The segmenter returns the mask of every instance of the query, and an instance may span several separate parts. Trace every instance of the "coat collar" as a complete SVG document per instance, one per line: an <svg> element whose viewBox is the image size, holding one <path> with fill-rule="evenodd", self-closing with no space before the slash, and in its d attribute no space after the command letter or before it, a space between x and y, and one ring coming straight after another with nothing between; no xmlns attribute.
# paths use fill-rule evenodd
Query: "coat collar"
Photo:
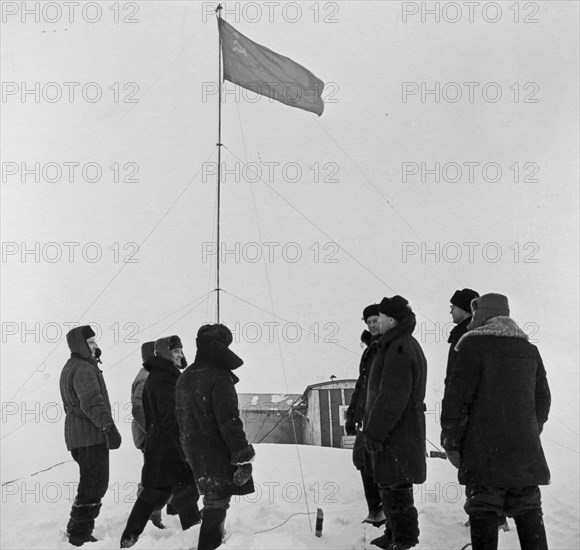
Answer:
<svg viewBox="0 0 580 550"><path fill-rule="evenodd" d="M509 337L522 339L527 341L529 338L527 334L520 328L514 320L506 316L497 316L489 319L481 326L470 331L463 335L455 347L456 351L459 351L464 344L467 338L486 336L499 337Z"/></svg>
<svg viewBox="0 0 580 550"><path fill-rule="evenodd" d="M181 373L179 369L173 364L173 362L163 357L157 356L153 356L146 361L143 365L145 369L151 373L154 370L158 370L166 372L177 378L179 377Z"/></svg>
<svg viewBox="0 0 580 550"><path fill-rule="evenodd" d="M467 331L467 327L473 318L470 316L465 319L456 325L450 332L448 340L448 343L452 343L456 337L457 334L460 333Z"/></svg>
<svg viewBox="0 0 580 550"><path fill-rule="evenodd" d="M385 348L392 342L397 339L403 336L412 334L416 326L416 318L414 314L412 314L404 319L399 323L392 329L386 332L378 341L379 347Z"/></svg>

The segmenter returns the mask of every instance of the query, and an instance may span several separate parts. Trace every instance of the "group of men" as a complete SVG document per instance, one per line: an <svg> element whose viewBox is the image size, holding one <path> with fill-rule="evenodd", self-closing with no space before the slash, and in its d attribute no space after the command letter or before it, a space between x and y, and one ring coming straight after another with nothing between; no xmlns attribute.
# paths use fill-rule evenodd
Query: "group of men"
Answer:
<svg viewBox="0 0 580 550"><path fill-rule="evenodd" d="M441 443L451 464L457 468L459 482L466 487L466 504L473 550L496 550L498 545L498 527L504 523L506 515L514 518L522 550L548 550L539 487L549 483L550 475L540 441L540 435L549 413L551 397L543 363L538 350L510 316L508 301L504 295L492 293L481 296L470 288L455 291L451 299L451 314L455 326L451 333L441 418ZM363 521L378 527L385 525L385 533L370 542L377 547L390 550L408 550L419 543L418 513L414 505L412 485L426 482L425 388L427 363L419 343L412 335L416 326L416 318L407 300L399 295L363 308L363 319L367 326L360 339L366 346L361 359L358 379L346 415L345 432L354 437L353 464L360 471L369 512Z"/></svg>
<svg viewBox="0 0 580 550"><path fill-rule="evenodd" d="M160 510L168 503L168 512L178 515L183 531L201 522L197 550L212 550L222 545L226 515L232 495L244 495L254 492L251 463L255 455L252 445L248 443L239 414L237 395L234 386L239 380L233 372L244 363L229 347L233 339L231 331L223 324L203 325L196 335L197 354L194 361L188 368L180 338L174 335L143 344L142 349L143 367L133 382L131 394L133 416L132 433L135 446L143 452L144 462L138 496L121 537L120 548L130 548L135 544L150 518L157 527L164 528ZM97 540L92 534L109 481L109 450L120 448L121 437L115 425L105 382L99 366L101 353L91 326L85 325L73 329L66 335L71 354L61 373L60 386L65 412L65 442L80 470L80 480L67 527L68 541L76 547ZM197 503L201 492L203 496L203 511L199 511Z"/></svg>
<svg viewBox="0 0 580 550"><path fill-rule="evenodd" d="M480 295L470 289L456 290L451 299L451 315L456 326L451 332L441 419L441 443L449 460L458 470L459 483L466 485L466 504L473 550L497 550L498 526L506 515L514 518L522 550L547 550L539 486L549 483L550 475L539 438L550 408L550 393L542 360L536 347L511 318L507 298L499 294ZM121 537L121 549L134 546L149 520L162 529L161 509L169 503L184 530L201 522L197 550L212 550L222 545L226 513L232 496L254 493L251 462L256 455L244 432L234 386L238 380L233 371L244 363L229 347L233 340L231 331L223 324L204 325L197 332L195 360L188 368L179 336L166 337L142 345L143 367L132 384L133 441L144 457L139 493ZM427 362L419 343L413 336L417 320L407 300L399 295L365 307L362 315L367 327L361 338L366 345L345 425L347 434L356 435L352 460L360 472L369 510L366 522L385 527L385 533L370 543L389 550L407 550L419 543L418 513L413 500L413 485L426 482L425 398ZM109 482L109 451L121 446L121 438L113 419L107 389L99 366L101 353L90 325L74 328L66 335L71 354L62 371L60 385L65 412L65 442L80 470L80 480L67 527L69 542L77 547L97 540L91 535ZM203 494L203 511L199 511L197 501Z"/></svg>

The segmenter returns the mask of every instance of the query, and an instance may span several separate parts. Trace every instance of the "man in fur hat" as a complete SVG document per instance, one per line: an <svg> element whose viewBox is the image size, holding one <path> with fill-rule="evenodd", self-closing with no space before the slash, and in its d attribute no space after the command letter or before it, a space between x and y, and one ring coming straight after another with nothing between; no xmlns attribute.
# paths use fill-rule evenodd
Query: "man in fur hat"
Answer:
<svg viewBox="0 0 580 550"><path fill-rule="evenodd" d="M457 354L455 347L459 340L468 330L468 326L471 321L472 316L471 311L471 301L480 296L477 292L469 288L465 288L455 292L450 300L450 312L453 321L456 325L451 331L448 340L450 345L449 349L446 373L446 380L448 379L450 370Z"/></svg>
<svg viewBox="0 0 580 550"><path fill-rule="evenodd" d="M109 478L109 450L120 448L121 438L113 420L109 398L102 372L99 368L101 352L95 340L96 334L89 325L73 328L66 336L71 355L62 371L60 379L60 390L66 415L65 422L65 442L80 470L80 480L67 527L67 534L72 545L81 546L87 542L94 542L98 540L92 536L95 520L101 508L101 500L107 491Z"/></svg>
<svg viewBox="0 0 580 550"><path fill-rule="evenodd" d="M383 507L387 521L386 534L370 542L380 548L392 550L407 550L417 544L419 535L418 516L413 497L413 484L422 484L426 478L425 394L427 370L427 362L419 344L412 335L416 325L416 318L406 299L400 296L382 299L378 309L381 337L378 343L379 348L373 359L369 374L364 418L365 448L370 457L375 482L379 484Z"/></svg>
<svg viewBox="0 0 580 550"><path fill-rule="evenodd" d="M240 416L235 385L240 379L232 372L244 363L229 347L233 339L231 331L223 324L202 325L197 334L197 353L194 363L188 367L178 382L176 390L176 412L183 450L192 469L200 492L203 496L202 522L197 550L213 550L222 544L226 515L232 495L246 495L254 492L251 463L255 455L253 446L248 443Z"/></svg>
<svg viewBox="0 0 580 550"><path fill-rule="evenodd" d="M504 295L490 293L473 300L471 304L473 316L468 332L461 338L456 347L458 354L452 367L443 400L441 420L442 429L441 442L452 464L458 468L459 483L466 485L467 500L464 508L470 518L471 539L473 550L492 550L497 548L498 541L497 518L502 513L514 518L521 547L525 550L547 550L546 534L543 523L540 491L538 486L548 484L550 475L541 444L540 435L549 413L551 398L543 362L537 348L528 341L528 337L509 316L508 300Z"/></svg>
<svg viewBox="0 0 580 550"><path fill-rule="evenodd" d="M345 430L346 434L356 436L353 448L353 462L356 468L360 471L368 510L368 514L362 523L369 523L377 527L383 525L386 519L383 511L379 489L373 478L370 465L365 466L364 437L362 424L367 386L368 372L380 337L378 304L371 304L363 309L363 320L367 326L367 330L364 330L361 336L361 341L365 346L359 365L359 374L346 415Z"/></svg>
<svg viewBox="0 0 580 550"><path fill-rule="evenodd" d="M145 444L142 477L143 490L134 505L121 538L121 548L128 548L134 545L143 531L153 511L164 506L172 495L172 506L177 510L183 531L199 523L201 519L197 504L199 496L192 472L185 459L179 439L179 430L175 414L175 387L184 366L182 344L179 336L171 336L156 340L154 348L155 355L147 360L143 366L149 371L143 390L143 404L147 434Z"/></svg>

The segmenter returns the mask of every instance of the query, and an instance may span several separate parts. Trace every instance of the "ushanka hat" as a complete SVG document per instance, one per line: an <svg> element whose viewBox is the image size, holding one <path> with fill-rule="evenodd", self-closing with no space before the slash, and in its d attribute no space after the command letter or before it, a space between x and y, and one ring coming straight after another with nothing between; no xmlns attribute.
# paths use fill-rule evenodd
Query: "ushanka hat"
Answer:
<svg viewBox="0 0 580 550"><path fill-rule="evenodd" d="M378 304L371 304L364 308L363 313L363 319L365 323L366 323L369 317L373 316L377 316L379 315Z"/></svg>
<svg viewBox="0 0 580 550"><path fill-rule="evenodd" d="M461 290L457 290L453 295L450 300L451 304L452 304L468 313L471 313L471 304L472 300L479 297L479 293L469 288L465 288Z"/></svg>
<svg viewBox="0 0 580 550"><path fill-rule="evenodd" d="M397 295L391 298L384 297L378 308L379 312L394 319L399 322L414 314L407 300L401 296Z"/></svg>

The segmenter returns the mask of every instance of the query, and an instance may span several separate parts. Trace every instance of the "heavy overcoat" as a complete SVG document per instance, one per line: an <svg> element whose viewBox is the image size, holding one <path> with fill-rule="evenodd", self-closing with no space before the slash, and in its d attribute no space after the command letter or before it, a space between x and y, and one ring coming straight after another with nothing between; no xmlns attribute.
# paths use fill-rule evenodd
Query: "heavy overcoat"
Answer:
<svg viewBox="0 0 580 550"><path fill-rule="evenodd" d="M426 480L425 443L425 407L424 403L427 371L427 362L419 344L412 335L416 323L415 316L411 315L403 320L381 337L369 372L365 410L364 429L366 436L382 442L382 451L370 454L375 482L384 485L399 483L421 484Z"/></svg>
<svg viewBox="0 0 580 550"><path fill-rule="evenodd" d="M457 345L458 355L453 365L443 400L441 417L442 431L441 442L446 451L458 451L461 457L458 475L460 483L513 488L549 484L550 475L540 440L540 432L548 417L551 399L545 369L538 349L528 341L528 337L511 318L502 316L490 319L484 325L465 334Z"/></svg>
<svg viewBox="0 0 580 550"><path fill-rule="evenodd" d="M175 392L176 384L181 373L170 359L159 356L154 356L146 361L144 366L149 372L143 388L142 400L147 430L144 452L144 463L142 481L145 486L152 487L167 487L180 484L187 485L194 484L193 475L181 448L179 436L179 430L175 413Z"/></svg>
<svg viewBox="0 0 580 550"><path fill-rule="evenodd" d="M236 468L233 464L237 462L236 458L248 445L239 412L237 395L234 386L239 380L232 371L242 365L243 361L225 345L212 340L197 338L197 353L194 363L188 367L178 381L176 393L176 412L181 434L182 446L188 461L192 468L200 494L214 493L222 496L247 494L255 492L252 477L241 487L235 485L232 480Z"/></svg>

